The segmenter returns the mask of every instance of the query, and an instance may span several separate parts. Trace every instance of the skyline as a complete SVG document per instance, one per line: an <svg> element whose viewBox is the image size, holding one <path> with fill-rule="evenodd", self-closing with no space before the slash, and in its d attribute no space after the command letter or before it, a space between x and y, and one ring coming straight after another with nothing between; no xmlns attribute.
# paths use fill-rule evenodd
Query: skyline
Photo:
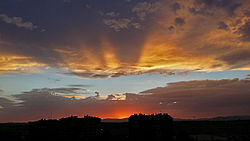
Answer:
<svg viewBox="0 0 250 141"><path fill-rule="evenodd" d="M49 117L52 112L56 119L64 116L90 114L104 118L123 118L135 113L142 112L148 114L158 112L166 112L177 118L208 117L239 115L248 115L250 106L247 101L250 97L250 0L107 0L103 1L97 0L15 0L11 1L3 0L0 5L0 122L21 121L33 120Z"/></svg>

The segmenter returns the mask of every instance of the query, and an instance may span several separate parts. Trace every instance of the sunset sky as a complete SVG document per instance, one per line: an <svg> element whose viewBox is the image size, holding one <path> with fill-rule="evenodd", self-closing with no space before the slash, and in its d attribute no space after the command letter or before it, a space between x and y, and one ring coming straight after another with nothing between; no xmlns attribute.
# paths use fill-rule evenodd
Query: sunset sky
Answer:
<svg viewBox="0 0 250 141"><path fill-rule="evenodd" d="M87 114L104 118L125 118L134 113L151 113L166 112L176 118L195 118L240 115L249 115L250 109L250 0L10 0L0 0L0 122L14 122L34 120L45 118L58 118L73 115L81 116Z"/></svg>

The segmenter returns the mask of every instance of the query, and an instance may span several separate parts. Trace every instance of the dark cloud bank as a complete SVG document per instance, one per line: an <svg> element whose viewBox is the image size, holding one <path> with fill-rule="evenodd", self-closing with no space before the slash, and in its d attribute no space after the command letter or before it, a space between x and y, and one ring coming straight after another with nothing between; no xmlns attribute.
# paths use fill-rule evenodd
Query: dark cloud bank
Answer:
<svg viewBox="0 0 250 141"><path fill-rule="evenodd" d="M42 118L49 118L53 117L56 118L64 116L89 114L104 117L113 116L122 112L132 113L139 112L147 113L162 112L167 112L175 117L187 118L194 117L206 117L236 115L247 115L250 111L250 105L249 101L250 97L250 80L244 79L245 80L233 79L226 79L224 80L202 80L170 83L168 83L166 87L160 87L142 92L137 94L128 93L124 94L126 100L117 100L116 96L122 96L118 94L110 95L105 99L100 98L99 94L82 99L68 98L52 93L50 89L35 89L31 91L20 94L12 95L20 102L15 102L5 98L0 98L1 107L0 112L0 122L34 120Z"/></svg>

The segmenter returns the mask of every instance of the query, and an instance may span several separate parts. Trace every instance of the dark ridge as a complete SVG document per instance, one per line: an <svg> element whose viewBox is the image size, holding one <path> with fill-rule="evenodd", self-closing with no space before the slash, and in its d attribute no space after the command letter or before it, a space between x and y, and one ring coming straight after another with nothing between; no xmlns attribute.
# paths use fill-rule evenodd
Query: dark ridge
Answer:
<svg viewBox="0 0 250 141"><path fill-rule="evenodd" d="M0 139L4 141L81 141L144 141L142 140L151 141L216 141L245 141L250 140L250 123L249 116L241 116L219 117L208 119L185 120L175 121L169 114L158 114L147 115L143 114L137 114L131 115L128 119L123 119L117 120L122 122L113 122L117 119L106 119L106 121L113 121L111 122L106 122L97 117L87 116L82 117L72 116L55 120L57 119L42 119L37 121L25 123L8 123L0 124ZM127 120L127 123L122 121Z"/></svg>

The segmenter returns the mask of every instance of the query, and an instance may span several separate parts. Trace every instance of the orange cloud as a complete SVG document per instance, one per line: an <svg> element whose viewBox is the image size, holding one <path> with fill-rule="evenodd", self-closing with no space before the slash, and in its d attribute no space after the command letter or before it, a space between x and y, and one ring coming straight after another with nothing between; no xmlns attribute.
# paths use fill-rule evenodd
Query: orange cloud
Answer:
<svg viewBox="0 0 250 141"><path fill-rule="evenodd" d="M0 52L0 74L11 73L33 73L39 71L39 67L43 67L46 65L44 64L38 63L32 60L32 57L19 56L13 55L9 55L1 54Z"/></svg>
<svg viewBox="0 0 250 141"><path fill-rule="evenodd" d="M58 44L60 43L49 44L47 48L32 51L28 48L22 52L22 50L17 53L12 50L11 51L6 47L2 47L4 52L14 52L10 56L0 53L10 59L1 59L1 71L3 73L21 70L28 72L37 67L35 66L56 67L69 71L66 75L71 75L88 78L118 77L122 75L132 75L146 73L159 73L174 74L175 72L200 71L219 71L235 69L236 70L250 70L249 64L250 60L243 52L250 52L249 30L250 24L249 1L243 0L239 0L223 1L215 0L210 3L206 1L189 0L171 1L158 0L160 1L149 3L138 3L138 5L129 9L134 15L130 18L141 25L140 29L135 30L128 27L119 32L111 31L102 31L90 36L83 34L86 36L77 35L72 35L74 39L70 40L73 44ZM120 13L114 17L120 18L124 17L118 10L112 13ZM44 53L39 57L40 51ZM33 55L34 51L38 56ZM12 43L16 47L16 43Z"/></svg>
<svg viewBox="0 0 250 141"><path fill-rule="evenodd" d="M93 61L85 64L92 64L87 67L91 68L94 66L100 70L89 69L87 72L96 73L103 73L105 76L110 77L115 74L127 75L161 71L165 70L169 72L182 71L219 71L231 69L246 70L250 69L246 63L241 63L237 66L219 57L226 54L236 52L241 49L250 50L250 41L242 41L242 37L246 33L236 33L249 22L250 17L244 15L244 11L248 8L244 5L240 6L238 3L230 2L224 7L222 6L217 6L217 0L213 8L206 7L206 3L197 4L194 0L189 1L178 1L179 8L173 11L173 7L170 6L177 3L160 1L164 7L159 6L155 11L157 15L154 19L154 24L151 25L140 50L140 55L136 62L133 63L119 60L119 56L124 54L114 51L120 47L112 45L113 40L106 40L109 38L105 38L100 46L101 49L99 53L104 60L95 60L95 55L90 55ZM229 13L227 5L235 5L236 8ZM222 29L219 24L223 21L226 27L226 28ZM181 20L176 19L181 19L182 23L175 23ZM99 62L96 67L94 62ZM240 1L243 3L250 4L244 1ZM232 11L234 15L230 15ZM81 69L85 72L86 69ZM190 10L196 10L195 12Z"/></svg>

